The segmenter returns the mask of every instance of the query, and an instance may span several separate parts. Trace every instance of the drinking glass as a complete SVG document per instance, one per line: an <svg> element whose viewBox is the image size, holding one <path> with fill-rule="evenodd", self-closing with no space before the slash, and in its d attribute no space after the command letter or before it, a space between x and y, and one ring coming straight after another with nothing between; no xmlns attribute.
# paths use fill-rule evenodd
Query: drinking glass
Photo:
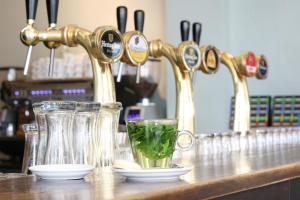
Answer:
<svg viewBox="0 0 300 200"><path fill-rule="evenodd" d="M36 164L39 165L43 164L44 162L45 153L46 149L47 141L47 130L46 115L45 117L46 110L44 109L42 109L45 102L39 102L37 103L33 103L33 109L35 116L35 120L37 124L38 134L38 143L36 157Z"/></svg>
<svg viewBox="0 0 300 200"><path fill-rule="evenodd" d="M22 168L22 172L23 174L27 174L28 173L28 169L31 165L32 166L36 165L36 157L38 141L38 136L37 125L35 124L25 124L24 123L23 128L25 135L25 144L23 157Z"/></svg>
<svg viewBox="0 0 300 200"><path fill-rule="evenodd" d="M76 107L76 102L68 101L48 101L43 104L42 108L45 112L47 128L47 145L45 155L44 164L74 164L73 133L72 129L72 125Z"/></svg>
<svg viewBox="0 0 300 200"><path fill-rule="evenodd" d="M74 139L74 148L75 164L84 164L93 165L95 162L95 157L94 152L98 147L95 146L95 128L97 116L99 115L101 104L94 102L77 102L76 107L76 113L74 117L73 129Z"/></svg>
<svg viewBox="0 0 300 200"><path fill-rule="evenodd" d="M115 156L116 142L115 144L117 129L118 131L119 118L120 112L122 108L122 104L118 102L114 103L107 103L101 104L101 108L96 120L95 131L93 140L94 144L92 151L93 151L93 165L98 168L107 167L112 167Z"/></svg>
<svg viewBox="0 0 300 200"><path fill-rule="evenodd" d="M129 120L127 123L127 129L130 141L134 159L142 168L168 168L172 166L172 158L175 148L176 143L179 150L189 150L193 145L195 140L193 135L188 131L177 131L177 126L178 122L174 119L159 119L155 120ZM184 137L184 141L180 141L181 136L189 136L189 144L187 137Z"/></svg>

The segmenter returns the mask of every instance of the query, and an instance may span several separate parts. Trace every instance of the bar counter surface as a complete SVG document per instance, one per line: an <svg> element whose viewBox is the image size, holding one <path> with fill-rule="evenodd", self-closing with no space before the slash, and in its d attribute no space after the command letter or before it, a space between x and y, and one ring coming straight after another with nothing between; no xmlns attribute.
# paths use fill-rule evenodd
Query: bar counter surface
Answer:
<svg viewBox="0 0 300 200"><path fill-rule="evenodd" d="M278 146L272 149L257 149L254 151L225 153L221 154L200 155L197 151L189 156L185 156L185 160L180 161L183 163L193 163L194 169L177 181L161 183L143 183L126 181L124 178L112 173L106 172L96 180L90 180L87 178L83 180L59 181L39 180L32 176L12 179L8 179L0 181L0 199L76 199L184 199L270 199L274 200L279 199L300 199L300 157L300 144L291 146Z"/></svg>

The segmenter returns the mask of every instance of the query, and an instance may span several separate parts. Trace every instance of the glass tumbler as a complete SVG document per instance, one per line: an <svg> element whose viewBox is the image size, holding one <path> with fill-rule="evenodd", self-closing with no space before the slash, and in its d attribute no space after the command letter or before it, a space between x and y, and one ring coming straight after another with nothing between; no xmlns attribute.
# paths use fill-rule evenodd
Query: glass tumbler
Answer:
<svg viewBox="0 0 300 200"><path fill-rule="evenodd" d="M45 153L44 164L48 165L55 164L74 164L73 131L72 127L76 106L76 102L68 101L48 101L43 104L42 108L45 112L47 128L47 144Z"/></svg>
<svg viewBox="0 0 300 200"><path fill-rule="evenodd" d="M98 168L107 167L112 167L115 156L116 142L116 134L118 130L119 118L120 112L122 108L122 104L118 102L115 103L107 103L101 104L101 108L96 122L95 128L95 132L93 136L94 145L92 150L94 159L93 166Z"/></svg>
<svg viewBox="0 0 300 200"><path fill-rule="evenodd" d="M100 148L95 146L96 142L95 137L95 128L97 116L98 116L100 111L101 105L100 103L92 102L77 102L76 107L76 113L74 117L73 129L74 137L74 148L75 164L82 164L95 165L95 160L94 150L97 150L97 148Z"/></svg>
<svg viewBox="0 0 300 200"><path fill-rule="evenodd" d="M22 172L23 174L27 174L28 173L28 169L31 165L32 166L36 165L36 157L38 141L38 136L37 125L35 124L24 124L23 127L23 129L25 133L25 144L23 157L22 168Z"/></svg>
<svg viewBox="0 0 300 200"><path fill-rule="evenodd" d="M45 115L46 111L45 109L42 109L45 102L39 102L37 103L33 103L33 109L35 116L35 120L37 124L38 134L38 141L36 157L36 164L39 165L43 164L45 155L47 140L47 126L46 119Z"/></svg>

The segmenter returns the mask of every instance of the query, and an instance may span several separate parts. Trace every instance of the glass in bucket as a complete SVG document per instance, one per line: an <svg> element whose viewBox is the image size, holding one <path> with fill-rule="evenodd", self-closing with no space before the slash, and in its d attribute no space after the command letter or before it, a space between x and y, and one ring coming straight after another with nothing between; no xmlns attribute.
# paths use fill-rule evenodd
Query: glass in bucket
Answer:
<svg viewBox="0 0 300 200"><path fill-rule="evenodd" d="M73 122L76 106L76 102L68 101L49 101L43 103L42 109L45 113L47 130L47 142L44 161L43 165L44 164L48 165L55 164L74 164L73 131Z"/></svg>
<svg viewBox="0 0 300 200"><path fill-rule="evenodd" d="M25 144L23 157L22 168L22 172L23 174L27 174L28 173L28 169L31 165L32 166L36 165L36 157L38 141L38 136L37 125L33 123L34 124L25 124L22 126L25 134Z"/></svg>

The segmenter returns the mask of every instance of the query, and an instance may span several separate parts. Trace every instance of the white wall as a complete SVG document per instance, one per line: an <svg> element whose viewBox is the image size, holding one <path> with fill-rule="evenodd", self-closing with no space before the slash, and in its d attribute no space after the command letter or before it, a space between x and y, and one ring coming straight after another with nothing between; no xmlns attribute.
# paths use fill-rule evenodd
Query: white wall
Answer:
<svg viewBox="0 0 300 200"><path fill-rule="evenodd" d="M179 24L180 20L185 19L202 22L203 28L201 44L212 44L222 50L230 52L236 56L247 50L251 50L257 53L266 55L269 61L270 69L268 80L260 81L254 78L249 79L249 86L250 94L255 95L268 94L272 95L285 94L300 94L300 89L298 86L300 82L299 77L300 71L298 54L300 46L300 28L299 24L300 14L299 10L300 6L300 0L294 0L213 0L207 1L203 0L166 0L166 28L167 40L177 45L180 39ZM231 79L228 71L225 66L221 66L221 68L217 74L213 75L199 75L197 79L195 89L197 132L207 131L224 130L228 129L230 98L233 93L233 88ZM169 117L174 116L175 110L175 87L172 72L170 67L168 67L168 91L167 96L168 113Z"/></svg>
<svg viewBox="0 0 300 200"><path fill-rule="evenodd" d="M273 95L284 94L300 94L300 81L299 77L300 71L299 62L300 36L300 26L299 22L300 18L300 11L299 13L300 4L300 0L253 0L249 1L243 0L231 0L230 9L231 13L230 18L231 29L230 30L230 40L231 50L234 54L238 54L248 49L258 53L262 53L266 55L268 59L270 67L270 73L268 79L264 81L259 81L255 79L250 79L249 84L250 94L269 94Z"/></svg>

